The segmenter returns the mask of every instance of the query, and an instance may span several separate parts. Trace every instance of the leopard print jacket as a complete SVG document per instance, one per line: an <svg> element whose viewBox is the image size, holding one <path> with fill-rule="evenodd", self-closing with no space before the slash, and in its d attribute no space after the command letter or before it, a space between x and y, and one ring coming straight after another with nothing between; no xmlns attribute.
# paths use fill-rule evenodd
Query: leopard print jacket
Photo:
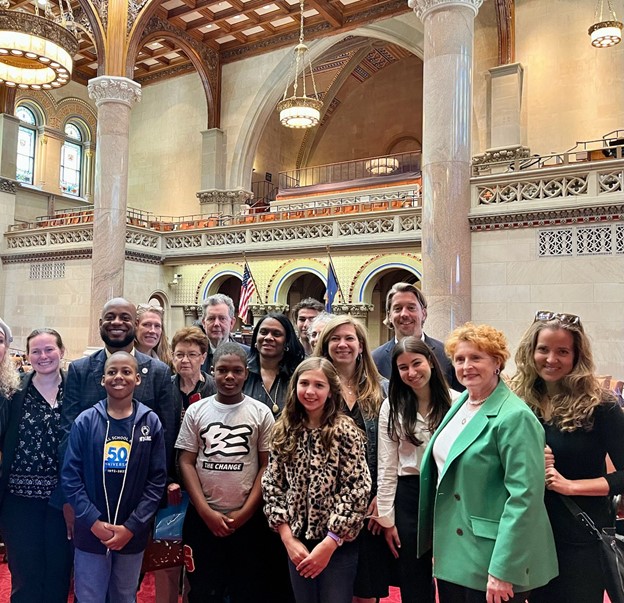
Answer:
<svg viewBox="0 0 624 603"><path fill-rule="evenodd" d="M336 423L336 435L328 453L322 443L319 429L305 430L297 445L294 458L285 462L271 449L268 466L262 478L262 486L265 503L264 511L271 527L276 530L279 525L288 523L295 537L321 541L330 531L347 541L355 540L363 525L371 490L371 479L366 460L364 435L350 418L341 415ZM302 534L305 525L307 530Z"/></svg>

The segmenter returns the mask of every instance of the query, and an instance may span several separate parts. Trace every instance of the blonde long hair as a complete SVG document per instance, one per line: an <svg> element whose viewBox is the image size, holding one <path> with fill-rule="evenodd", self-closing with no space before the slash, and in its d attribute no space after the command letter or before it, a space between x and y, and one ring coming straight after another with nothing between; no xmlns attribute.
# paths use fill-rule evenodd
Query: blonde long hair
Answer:
<svg viewBox="0 0 624 603"><path fill-rule="evenodd" d="M336 329L344 325L352 325L362 349L362 351L356 365L354 376L357 384L357 402L365 418L370 419L378 416L380 407L384 397L380 382L381 377L372 358L365 328L358 320L348 315L333 317L326 325L320 335L314 350L314 355L323 357L333 363L328 350L330 339Z"/></svg>
<svg viewBox="0 0 624 603"><path fill-rule="evenodd" d="M609 393L603 389L595 375L595 367L589 340L580 322L569 324L556 318L546 321L535 321L527 330L520 341L515 357L517 371L511 381L511 386L515 393L527 403L539 418L565 432L572 432L578 429L591 430L593 426L593 414L596 407L609 397ZM538 373L534 358L539 333L545 329L564 330L572 334L574 351L574 362L572 371L560 380L561 391L549 399L549 417L545 417L545 405L547 398L546 384Z"/></svg>
<svg viewBox="0 0 624 603"><path fill-rule="evenodd" d="M136 313L137 317L136 325L139 325L142 316L148 313L156 314L160 318L162 326L161 332L161 336L158 343L152 350L156 357L166 364L171 368L173 367L173 358L171 348L168 341L165 330L164 310L160 305L156 305L151 301L146 304L138 304ZM137 343L136 335L135 338L135 347Z"/></svg>
<svg viewBox="0 0 624 603"><path fill-rule="evenodd" d="M283 412L275 424L272 434L271 448L274 453L286 460L291 460L295 453L298 442L306 426L307 414L297 395L297 387L299 378L304 372L314 370L321 370L329 383L330 393L326 401L321 419L321 441L328 452L335 435L336 426L343 416L340 412L342 401L341 385L335 368L327 359L320 357L310 357L302 362L295 370L289 383Z"/></svg>

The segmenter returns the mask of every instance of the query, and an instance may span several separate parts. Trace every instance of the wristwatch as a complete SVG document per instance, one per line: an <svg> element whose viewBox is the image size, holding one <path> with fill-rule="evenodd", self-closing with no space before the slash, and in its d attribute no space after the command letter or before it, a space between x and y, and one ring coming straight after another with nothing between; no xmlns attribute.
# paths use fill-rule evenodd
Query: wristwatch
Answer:
<svg viewBox="0 0 624 603"><path fill-rule="evenodd" d="M333 540L335 541L338 547L342 546L344 542L344 539L340 537L332 531L328 531L327 536L328 536Z"/></svg>

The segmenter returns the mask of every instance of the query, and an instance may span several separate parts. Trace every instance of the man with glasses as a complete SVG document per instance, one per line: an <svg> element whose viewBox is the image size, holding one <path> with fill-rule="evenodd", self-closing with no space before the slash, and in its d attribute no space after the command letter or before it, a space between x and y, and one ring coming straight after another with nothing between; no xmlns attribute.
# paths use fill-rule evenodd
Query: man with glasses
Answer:
<svg viewBox="0 0 624 603"><path fill-rule="evenodd" d="M202 324L209 341L209 346L201 369L207 374L211 374L213 354L218 345L226 341L235 341L231 336L231 331L236 322L235 307L232 299L227 295L218 293L208 297L202 302L203 311ZM246 352L249 352L249 346L242 345Z"/></svg>

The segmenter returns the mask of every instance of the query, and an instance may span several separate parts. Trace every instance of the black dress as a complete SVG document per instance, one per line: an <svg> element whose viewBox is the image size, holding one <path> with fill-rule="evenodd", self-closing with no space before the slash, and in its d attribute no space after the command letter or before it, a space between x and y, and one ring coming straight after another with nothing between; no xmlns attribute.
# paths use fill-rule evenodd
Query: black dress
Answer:
<svg viewBox="0 0 624 603"><path fill-rule="evenodd" d="M572 432L564 432L551 425L544 424L547 445L553 450L556 468L563 477L572 480L588 479L604 477L609 485L609 496L575 496L571 499L587 513L598 527L614 526L614 517L611 496L624 492L624 411L613 402L604 402L594 410L594 424L591 430L578 429ZM597 544L564 505L560 494L547 490L545 496L545 502L553 530L559 563L559 576L544 587L536 590L531 597L531 603L602 603L604 587ZM605 458L607 453L618 471L607 474Z"/></svg>

